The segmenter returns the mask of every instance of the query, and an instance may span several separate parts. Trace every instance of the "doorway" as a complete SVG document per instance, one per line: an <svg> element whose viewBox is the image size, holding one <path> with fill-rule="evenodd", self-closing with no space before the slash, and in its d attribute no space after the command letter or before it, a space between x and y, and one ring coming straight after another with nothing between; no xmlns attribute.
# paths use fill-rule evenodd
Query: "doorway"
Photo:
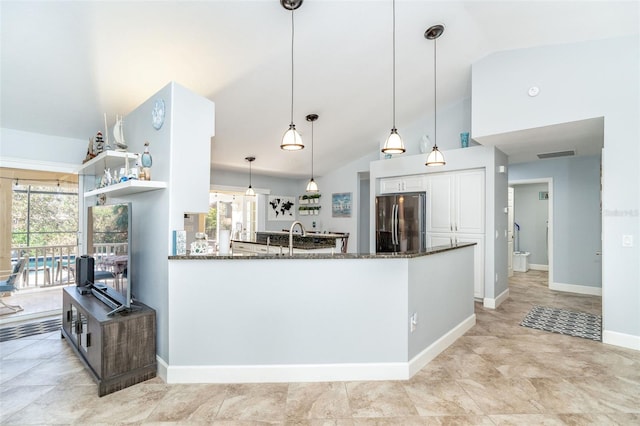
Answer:
<svg viewBox="0 0 640 426"><path fill-rule="evenodd" d="M553 178L541 178L540 179L516 180L509 182L509 221L509 238L508 263L514 271L525 272L530 269L544 271L548 271L548 287L554 282L553 265L553 237L554 233L553 220Z"/></svg>
<svg viewBox="0 0 640 426"><path fill-rule="evenodd" d="M357 250L360 253L370 253L370 179L369 172L358 172L358 210L357 227L358 231Z"/></svg>

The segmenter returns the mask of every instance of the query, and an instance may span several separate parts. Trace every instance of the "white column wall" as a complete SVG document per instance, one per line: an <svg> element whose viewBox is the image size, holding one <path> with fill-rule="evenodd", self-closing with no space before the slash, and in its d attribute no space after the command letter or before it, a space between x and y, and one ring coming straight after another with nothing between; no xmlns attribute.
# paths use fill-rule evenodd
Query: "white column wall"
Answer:
<svg viewBox="0 0 640 426"><path fill-rule="evenodd" d="M603 340L608 343L640 349L640 234L640 151L638 118L640 114L640 59L640 40L636 36L565 45L550 46L497 53L489 56L472 66L472 136L480 141L485 136L604 116L603 188L602 199L603 261ZM527 96L527 89L534 85L540 87L540 94L534 98ZM634 247L622 247L623 235L633 236Z"/></svg>

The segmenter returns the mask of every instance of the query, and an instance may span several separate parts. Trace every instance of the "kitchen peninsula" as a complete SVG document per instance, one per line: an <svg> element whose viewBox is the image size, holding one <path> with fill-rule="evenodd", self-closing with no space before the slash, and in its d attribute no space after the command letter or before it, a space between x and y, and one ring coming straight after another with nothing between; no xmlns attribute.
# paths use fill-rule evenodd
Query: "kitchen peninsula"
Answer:
<svg viewBox="0 0 640 426"><path fill-rule="evenodd" d="M221 383L355 380L400 380L409 378L475 324L473 289L473 243L453 247L445 246L431 248L421 253L385 254L323 253L284 255L260 254L246 255L169 256L168 298L169 326L169 356L167 362L160 361L160 375L169 383Z"/></svg>

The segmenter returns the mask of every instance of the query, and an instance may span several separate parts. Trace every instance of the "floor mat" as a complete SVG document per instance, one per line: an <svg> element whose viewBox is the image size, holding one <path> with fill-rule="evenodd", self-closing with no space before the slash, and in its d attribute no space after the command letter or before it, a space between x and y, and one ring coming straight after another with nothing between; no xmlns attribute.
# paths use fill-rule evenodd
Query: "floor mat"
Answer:
<svg viewBox="0 0 640 426"><path fill-rule="evenodd" d="M601 316L582 312L577 312L564 309L549 307L535 305L532 310L528 313L520 324L522 326L567 335L584 338L597 341L601 341Z"/></svg>
<svg viewBox="0 0 640 426"><path fill-rule="evenodd" d="M61 318L57 318L48 320L30 323L21 324L14 326L0 328L0 342L46 333L47 333L61 329Z"/></svg>

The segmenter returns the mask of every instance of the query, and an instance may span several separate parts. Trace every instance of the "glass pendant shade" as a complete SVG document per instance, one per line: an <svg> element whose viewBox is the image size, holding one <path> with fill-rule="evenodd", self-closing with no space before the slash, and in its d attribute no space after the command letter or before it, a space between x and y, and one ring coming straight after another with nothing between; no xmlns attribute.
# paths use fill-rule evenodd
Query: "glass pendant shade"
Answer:
<svg viewBox="0 0 640 426"><path fill-rule="evenodd" d="M254 189L250 186L249 186L245 193L245 196L252 196L252 197L256 195Z"/></svg>
<svg viewBox="0 0 640 426"><path fill-rule="evenodd" d="M428 166L442 166L446 164L444 158L443 154L438 150L437 146L434 146L432 150L427 157L427 159L425 165Z"/></svg>
<svg viewBox="0 0 640 426"><path fill-rule="evenodd" d="M393 128L389 136L385 142L382 152L386 154L400 154L405 152L405 148L402 139L398 133L397 134L397 129Z"/></svg>
<svg viewBox="0 0 640 426"><path fill-rule="evenodd" d="M285 150L291 151L303 149L304 147L301 136L297 131L294 124L290 124L289 129L284 133L280 147Z"/></svg>
<svg viewBox="0 0 640 426"><path fill-rule="evenodd" d="M317 184L313 178L311 178L308 183L306 187L306 192L316 193L319 192L319 189Z"/></svg>

